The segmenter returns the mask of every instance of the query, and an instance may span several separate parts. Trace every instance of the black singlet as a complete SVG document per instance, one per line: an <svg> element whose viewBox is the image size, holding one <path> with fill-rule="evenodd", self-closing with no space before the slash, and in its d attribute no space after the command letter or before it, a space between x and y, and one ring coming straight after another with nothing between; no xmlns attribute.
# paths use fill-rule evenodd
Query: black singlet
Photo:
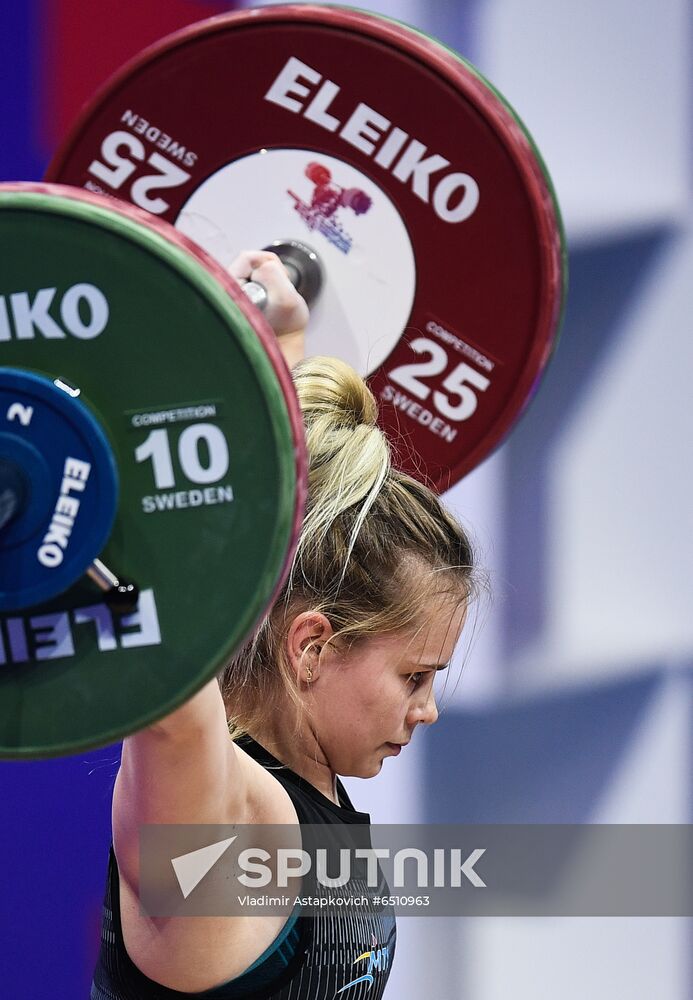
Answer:
<svg viewBox="0 0 693 1000"><path fill-rule="evenodd" d="M316 917L304 917L295 912L276 940L250 969L227 983L203 992L191 993L172 990L148 978L134 965L125 948L120 918L119 880L115 856L111 847L103 912L101 944L90 996L92 1000L262 1000L381 1000L394 956L396 937L395 917L391 908L373 905L332 916L322 912ZM338 795L341 805L337 806L305 780L281 764L250 737L242 737L238 745L274 775L290 796L301 824L370 824L370 815L354 809L341 782L337 780ZM373 895L364 882L359 891L366 895ZM387 882L383 882L378 894L388 894Z"/></svg>

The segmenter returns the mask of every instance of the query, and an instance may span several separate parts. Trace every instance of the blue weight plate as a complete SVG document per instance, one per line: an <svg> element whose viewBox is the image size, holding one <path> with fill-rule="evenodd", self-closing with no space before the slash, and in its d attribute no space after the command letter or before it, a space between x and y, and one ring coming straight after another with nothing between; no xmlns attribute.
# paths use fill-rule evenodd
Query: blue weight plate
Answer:
<svg viewBox="0 0 693 1000"><path fill-rule="evenodd" d="M0 492L17 494L14 514L0 529L0 610L11 610L42 602L64 591L82 576L104 547L112 529L118 498L118 477L111 447L94 414L58 381L52 381L33 372L0 367L0 454L4 471L0 472Z"/></svg>

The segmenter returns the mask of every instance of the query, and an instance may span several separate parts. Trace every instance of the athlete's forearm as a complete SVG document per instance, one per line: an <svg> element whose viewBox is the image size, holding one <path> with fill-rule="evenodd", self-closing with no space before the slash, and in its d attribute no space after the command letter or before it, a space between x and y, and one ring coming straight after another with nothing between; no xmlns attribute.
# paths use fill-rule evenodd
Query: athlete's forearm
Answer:
<svg viewBox="0 0 693 1000"><path fill-rule="evenodd" d="M172 739L186 740L195 733L215 725L225 724L226 716L222 696L217 679L213 678L185 703L177 709L149 727L149 732Z"/></svg>

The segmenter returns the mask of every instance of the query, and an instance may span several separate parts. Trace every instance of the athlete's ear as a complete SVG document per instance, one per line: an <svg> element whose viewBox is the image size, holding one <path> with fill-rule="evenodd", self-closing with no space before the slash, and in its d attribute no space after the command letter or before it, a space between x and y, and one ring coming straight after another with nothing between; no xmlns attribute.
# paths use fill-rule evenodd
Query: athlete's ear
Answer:
<svg viewBox="0 0 693 1000"><path fill-rule="evenodd" d="M305 611L297 615L290 624L286 642L286 648L289 661L299 683L314 683L319 676L321 655L324 645L334 634L331 624L324 614L314 611Z"/></svg>

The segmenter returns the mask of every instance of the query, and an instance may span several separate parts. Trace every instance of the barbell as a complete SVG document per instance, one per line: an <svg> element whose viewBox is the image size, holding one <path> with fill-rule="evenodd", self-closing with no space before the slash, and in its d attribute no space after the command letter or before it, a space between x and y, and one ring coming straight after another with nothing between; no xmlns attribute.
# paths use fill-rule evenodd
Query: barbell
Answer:
<svg viewBox="0 0 693 1000"><path fill-rule="evenodd" d="M211 678L248 636L281 587L297 541L305 496L307 464L298 402L270 327L224 269L242 246L273 247L312 306L307 352L341 355L369 379L398 465L443 490L481 461L505 434L533 392L555 341L563 296L563 241L551 184L526 132L502 98L462 58L405 26L352 10L303 6L270 8L215 18L165 39L125 68L87 108L48 170L49 184L0 185L0 240L9 251L0 286L0 755L13 757L52 756L113 742L171 712Z"/></svg>

